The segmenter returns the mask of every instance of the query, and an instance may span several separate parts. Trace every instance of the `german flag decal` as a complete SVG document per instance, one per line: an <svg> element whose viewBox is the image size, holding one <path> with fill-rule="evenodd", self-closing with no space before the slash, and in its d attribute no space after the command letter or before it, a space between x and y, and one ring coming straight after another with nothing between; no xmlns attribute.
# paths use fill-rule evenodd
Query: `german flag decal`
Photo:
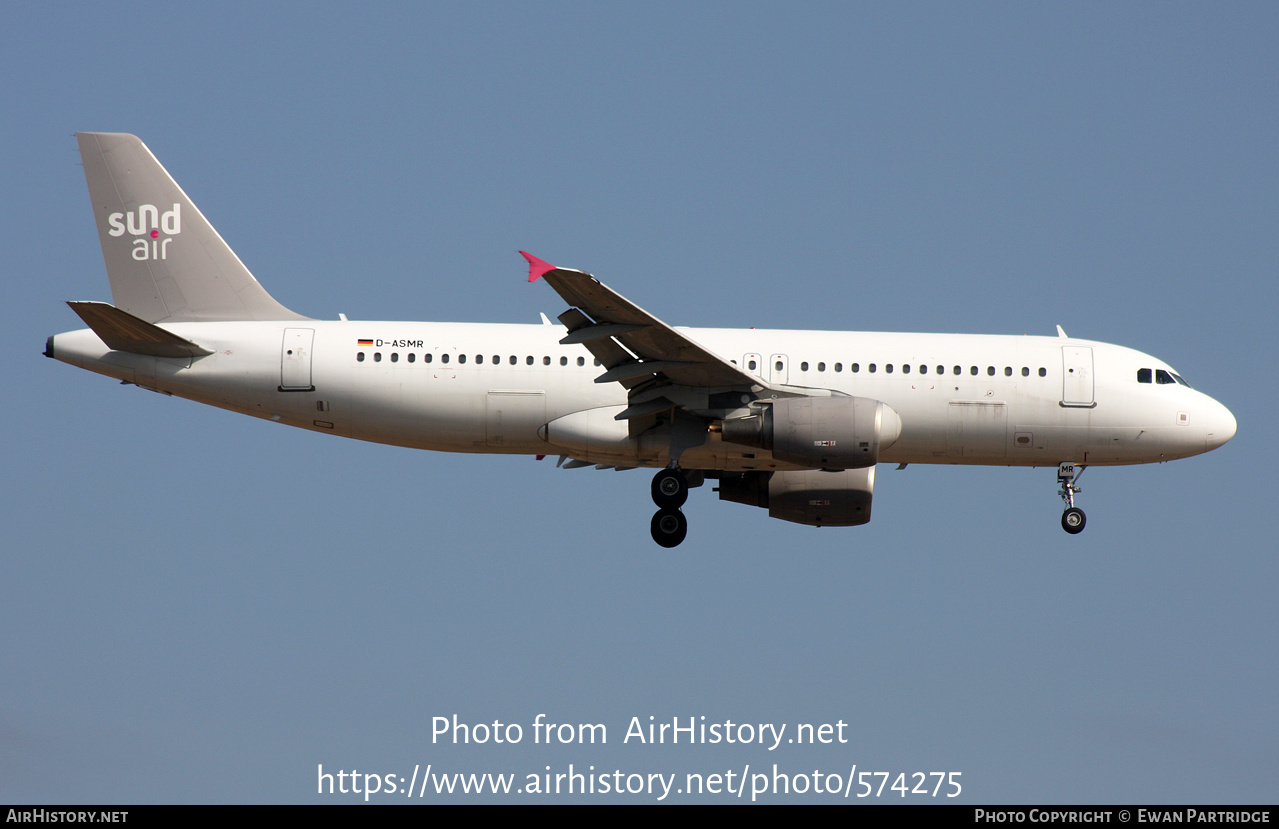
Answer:
<svg viewBox="0 0 1279 829"><path fill-rule="evenodd" d="M372 347L374 342L372 339L358 339L357 342L358 347Z"/></svg>

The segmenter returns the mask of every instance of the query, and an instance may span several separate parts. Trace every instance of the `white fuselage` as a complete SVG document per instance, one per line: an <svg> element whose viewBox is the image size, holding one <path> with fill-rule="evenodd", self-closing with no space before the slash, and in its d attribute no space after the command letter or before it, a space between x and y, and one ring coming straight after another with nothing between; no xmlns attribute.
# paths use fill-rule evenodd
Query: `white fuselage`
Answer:
<svg viewBox="0 0 1279 829"><path fill-rule="evenodd" d="M155 357L109 350L92 330L75 331L53 337L52 356L74 365L177 396L303 428L369 441L440 451L521 454L563 454L588 462L632 466L666 466L669 452L663 432L631 439L625 422L613 418L628 402L620 384L593 382L604 371L582 345L561 345L562 326L532 325L307 320L286 322L186 322L162 326L214 353L196 358ZM901 417L901 437L880 451L880 462L1052 466L1064 461L1093 465L1158 462L1205 452L1233 437L1236 422L1224 405L1172 380L1139 382L1139 370L1175 377L1167 363L1125 347L1061 337L705 329L680 329L683 334L774 385L829 390L885 402ZM760 450L724 443L712 432L703 446L685 451L680 463L688 469L761 470L790 468Z"/></svg>

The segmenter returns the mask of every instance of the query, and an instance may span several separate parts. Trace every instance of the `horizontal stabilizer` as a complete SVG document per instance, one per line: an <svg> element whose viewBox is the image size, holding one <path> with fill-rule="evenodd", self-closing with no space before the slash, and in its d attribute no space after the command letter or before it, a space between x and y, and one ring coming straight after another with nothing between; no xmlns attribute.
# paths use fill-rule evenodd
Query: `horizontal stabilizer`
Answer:
<svg viewBox="0 0 1279 829"><path fill-rule="evenodd" d="M208 355L213 352L153 324L138 318L107 303L82 301L67 303L109 348L119 351L161 357L192 357Z"/></svg>

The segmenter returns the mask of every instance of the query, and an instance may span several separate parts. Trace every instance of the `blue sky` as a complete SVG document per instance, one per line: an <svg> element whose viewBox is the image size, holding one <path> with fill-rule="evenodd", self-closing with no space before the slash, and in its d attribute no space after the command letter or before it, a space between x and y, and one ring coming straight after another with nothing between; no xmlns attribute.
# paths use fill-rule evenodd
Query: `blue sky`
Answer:
<svg viewBox="0 0 1279 829"><path fill-rule="evenodd" d="M540 773L543 769L678 773L756 769L962 773L963 802L1275 802L1277 569L1271 532L1275 358L1279 12L1270 4L469 4L281 5L7 5L0 14L7 271L16 296L7 325L5 551L0 558L0 800L34 802L345 802L360 797L316 795L317 770ZM531 322L564 309L548 287L526 285L518 248L592 273L673 325L1049 334L1055 329L1156 354L1237 415L1239 435L1220 451L1167 465L1091 470L1083 479L1086 533L1062 534L1053 469L881 468L872 523L859 529L808 529L693 491L688 541L669 552L649 540L648 474L560 470L528 458L447 456L325 438L133 389L40 357L45 336L81 326L63 300L110 299L72 133L132 131L146 142L272 294L297 312L325 318ZM628 721L847 722L848 744L780 747L622 744ZM462 722L519 722L527 737L516 746L433 744L432 717L457 715ZM608 745L549 747L530 743L537 714L554 721L607 724Z"/></svg>

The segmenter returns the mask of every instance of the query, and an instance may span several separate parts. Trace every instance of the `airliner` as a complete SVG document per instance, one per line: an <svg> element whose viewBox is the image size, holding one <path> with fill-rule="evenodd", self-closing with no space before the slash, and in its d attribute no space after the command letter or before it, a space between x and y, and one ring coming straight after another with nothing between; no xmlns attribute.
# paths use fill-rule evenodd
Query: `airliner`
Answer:
<svg viewBox="0 0 1279 829"><path fill-rule="evenodd" d="M1082 532L1086 515L1074 502L1085 467L1162 462L1208 452L1233 438L1237 421L1225 406L1193 388L1169 364L1130 348L1066 336L1003 336L671 327L583 271L556 267L523 250L530 282L544 281L569 305L554 324L491 324L317 320L294 313L271 297L143 143L130 134L79 133L78 141L113 300L68 302L88 328L48 337L44 355L139 387L313 431L368 441L436 451L554 456L565 468L653 469L651 537L665 548L681 544L689 527L682 509L691 489L713 480L720 499L767 509L770 517L813 526L853 526L869 522L877 464L944 464L1056 467L1066 533Z"/></svg>

